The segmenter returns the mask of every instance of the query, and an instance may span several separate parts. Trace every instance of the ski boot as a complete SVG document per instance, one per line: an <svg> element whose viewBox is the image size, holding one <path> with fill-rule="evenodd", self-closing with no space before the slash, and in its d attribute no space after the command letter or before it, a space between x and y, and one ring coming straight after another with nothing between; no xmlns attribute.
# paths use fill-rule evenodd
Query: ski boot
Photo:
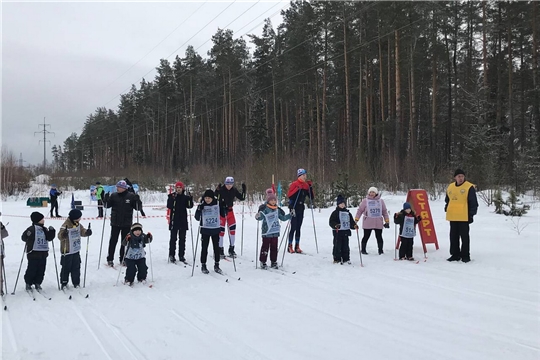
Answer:
<svg viewBox="0 0 540 360"><path fill-rule="evenodd" d="M68 289L68 285L66 284L61 284L61 290L63 291Z"/></svg>
<svg viewBox="0 0 540 360"><path fill-rule="evenodd" d="M234 250L234 246L229 246L228 253L230 258L231 257L236 258L237 256L237 255Z"/></svg>
<svg viewBox="0 0 540 360"><path fill-rule="evenodd" d="M268 266L267 266L266 262L261 262L260 265L262 270L267 270Z"/></svg>
<svg viewBox="0 0 540 360"><path fill-rule="evenodd" d="M107 265L110 267L114 267L114 262L112 261L107 261Z"/></svg>
<svg viewBox="0 0 540 360"><path fill-rule="evenodd" d="M201 269L202 273L207 274L209 274L209 270L207 268L206 264L201 264Z"/></svg>
<svg viewBox="0 0 540 360"><path fill-rule="evenodd" d="M174 256L169 256L169 262L175 264L176 262L176 260Z"/></svg>
<svg viewBox="0 0 540 360"><path fill-rule="evenodd" d="M383 249L379 249L378 252L379 255L385 254L384 253Z"/></svg>
<svg viewBox="0 0 540 360"><path fill-rule="evenodd" d="M293 253L296 251L294 251L292 243L289 243L288 247L288 251L289 253Z"/></svg>
<svg viewBox="0 0 540 360"><path fill-rule="evenodd" d="M362 250L361 253L361 254L365 255L369 255L368 254L366 250Z"/></svg>
<svg viewBox="0 0 540 360"><path fill-rule="evenodd" d="M225 257L224 251L224 247L220 247L220 255L221 259L225 259L226 255Z"/></svg>
<svg viewBox="0 0 540 360"><path fill-rule="evenodd" d="M298 253L302 253L304 252L300 249L299 244L300 243L296 243L295 248L295 252Z"/></svg>
<svg viewBox="0 0 540 360"><path fill-rule="evenodd" d="M271 268L274 269L278 269L278 263L276 262L272 262L271 264Z"/></svg>
<svg viewBox="0 0 540 360"><path fill-rule="evenodd" d="M186 263L186 261L185 257L181 256L179 256L179 261L183 263Z"/></svg>
<svg viewBox="0 0 540 360"><path fill-rule="evenodd" d="M41 285L39 284L35 284L35 288L37 291L41 291L42 289Z"/></svg>
<svg viewBox="0 0 540 360"><path fill-rule="evenodd" d="M219 266L219 263L215 263L214 267L214 271L219 274L222 274L223 273Z"/></svg>
<svg viewBox="0 0 540 360"><path fill-rule="evenodd" d="M27 291L32 291L32 287L31 284L26 284L25 289Z"/></svg>

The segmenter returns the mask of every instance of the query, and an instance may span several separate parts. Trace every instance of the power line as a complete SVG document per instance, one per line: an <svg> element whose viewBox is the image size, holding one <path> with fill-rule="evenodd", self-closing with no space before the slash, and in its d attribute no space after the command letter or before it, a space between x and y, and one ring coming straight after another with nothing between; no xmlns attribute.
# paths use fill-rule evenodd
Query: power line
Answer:
<svg viewBox="0 0 540 360"><path fill-rule="evenodd" d="M51 132L45 129L51 125L45 122L45 118L44 116L43 123L44 124L38 124L38 127L43 127L43 129L37 132L34 132L34 135L38 133L43 133L43 140L39 140L39 142L43 141L44 151L44 157L43 164L44 170L46 167L46 144L47 142L51 143L46 138L48 133L49 134L56 134L53 132ZM22 160L22 153L21 155L21 162Z"/></svg>

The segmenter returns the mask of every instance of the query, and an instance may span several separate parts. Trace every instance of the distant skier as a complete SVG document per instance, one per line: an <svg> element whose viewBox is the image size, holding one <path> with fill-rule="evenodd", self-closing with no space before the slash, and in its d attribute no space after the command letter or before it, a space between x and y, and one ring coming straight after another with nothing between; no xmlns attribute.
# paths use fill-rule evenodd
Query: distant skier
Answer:
<svg viewBox="0 0 540 360"><path fill-rule="evenodd" d="M414 237L416 236L416 225L421 221L421 217L416 215L412 209L410 203L404 202L402 210L394 215L394 223L399 225L399 236L401 244L399 251L399 260L407 260L414 261L413 252Z"/></svg>
<svg viewBox="0 0 540 360"><path fill-rule="evenodd" d="M56 217L61 217L58 212L59 212L58 207L58 196L62 194L62 192L58 191L55 184L52 184L51 187L49 195L50 195L51 206L51 210L50 211L51 217L55 217L53 215L53 211L54 209L56 213Z"/></svg>
<svg viewBox="0 0 540 360"><path fill-rule="evenodd" d="M303 253L299 246L301 235L301 227L303 222L305 206L304 203L308 196L312 202L314 197L314 193L311 180L307 180L307 171L301 168L297 170L297 180L291 183L288 190L287 195L289 199L289 209L295 210L295 215L292 219L288 239L288 253ZM294 250L293 248L293 239L295 240Z"/></svg>
<svg viewBox="0 0 540 360"><path fill-rule="evenodd" d="M350 257L349 236L351 236L351 229L359 229L352 215L346 207L346 201L342 195L338 195L336 199L336 208L332 213L329 219L329 224L333 231L333 251L332 251L334 263L350 263Z"/></svg>
<svg viewBox="0 0 540 360"><path fill-rule="evenodd" d="M95 190L94 191L98 204L98 216L99 218L103 218L103 201L105 194L105 192L104 188L99 181L95 183L97 185Z"/></svg>
<svg viewBox="0 0 540 360"><path fill-rule="evenodd" d="M228 224L230 244L228 251L229 256L236 257L235 246L236 221L233 207L235 198L241 201L245 200L246 192L246 185L242 182L242 193L240 193L234 185L235 181L233 177L227 177L225 180L224 186L219 185L216 189L215 194L221 208L221 213L225 214L220 217L220 225L219 244L222 258L225 258L223 239L224 238L226 225Z"/></svg>

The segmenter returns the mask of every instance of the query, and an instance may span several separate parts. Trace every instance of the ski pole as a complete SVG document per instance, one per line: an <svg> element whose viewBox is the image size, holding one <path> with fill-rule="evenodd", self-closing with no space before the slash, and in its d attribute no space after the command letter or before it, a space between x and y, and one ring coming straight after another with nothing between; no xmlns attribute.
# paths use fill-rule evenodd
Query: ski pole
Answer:
<svg viewBox="0 0 540 360"><path fill-rule="evenodd" d="M8 290L8 288L6 279L5 264L2 258L2 269L1 269L3 273L3 286L5 289L5 293L7 296Z"/></svg>
<svg viewBox="0 0 540 360"><path fill-rule="evenodd" d="M52 242L53 255L55 264L56 275L57 279L58 289L60 292L60 283L58 271L57 264L56 253L55 255L54 239Z"/></svg>
<svg viewBox="0 0 540 360"><path fill-rule="evenodd" d="M200 233L200 223L198 228L197 235L194 252L192 268L192 272L191 277L193 277L195 264L197 251L199 235Z"/></svg>
<svg viewBox="0 0 540 360"><path fill-rule="evenodd" d="M310 188L309 194L310 198L310 204L312 216L313 227L315 240L316 246L317 254L319 253L318 248L317 237L316 232L314 219L313 200L311 188L311 185Z"/></svg>
<svg viewBox="0 0 540 360"><path fill-rule="evenodd" d="M363 267L362 255L360 245L359 232L357 227L356 231L357 235L358 246L360 259L361 267Z"/></svg>
<svg viewBox="0 0 540 360"><path fill-rule="evenodd" d="M115 286L119 285L118 284L121 272L123 266L122 263L120 264L119 265L119 270L116 283ZM124 247L124 258L123 263L126 263L125 262L125 255L127 255L127 248L129 243L129 239ZM127 270L127 264L126 266L126 272Z"/></svg>
<svg viewBox="0 0 540 360"><path fill-rule="evenodd" d="M20 264L16 280L14 287L14 289L11 295L15 295L16 288L17 286L20 273L24 257L25 252L26 254L27 244L25 244L25 246L23 250L23 254L22 255Z"/></svg>
<svg viewBox="0 0 540 360"><path fill-rule="evenodd" d="M191 239L192 245L192 252L193 256L195 256L194 251L193 233L192 220L192 218L191 209L189 210L190 224Z"/></svg>
<svg viewBox="0 0 540 360"><path fill-rule="evenodd" d="M244 221L245 215L244 211L245 207L245 201L243 201L242 212L242 224L241 241L241 256L243 256L243 243L244 225Z"/></svg>
<svg viewBox="0 0 540 360"><path fill-rule="evenodd" d="M397 225L396 223L394 227L395 229L395 237L394 235L395 240L394 253L395 253L394 260L397 260Z"/></svg>
<svg viewBox="0 0 540 360"><path fill-rule="evenodd" d="M88 236L87 239L86 253L85 258L85 265L83 281L83 288L85 288L86 273L87 269L88 254L89 240L90 236ZM91 223L89 223L88 228L90 231L91 227Z"/></svg>
<svg viewBox="0 0 540 360"><path fill-rule="evenodd" d="M295 200L295 201L291 210L294 209L296 212L296 205L299 198L301 192L302 192L300 187L299 186L297 192L297 196ZM292 242L292 223L289 230L288 239L291 244ZM290 222L292 222L292 218L291 216ZM296 224L296 221L295 222ZM283 261L282 262L283 264Z"/></svg>
<svg viewBox="0 0 540 360"><path fill-rule="evenodd" d="M151 250L151 246L150 242L148 243L149 249L150 266L151 280L153 283L154 281L153 274L152 257Z"/></svg>
<svg viewBox="0 0 540 360"><path fill-rule="evenodd" d="M236 271L235 257L236 257L233 252L233 257L232 255L234 270L236 273L237 269ZM230 228L229 231L229 244L231 240L230 235L231 237L230 232Z"/></svg>
<svg viewBox="0 0 540 360"><path fill-rule="evenodd" d="M288 221L283 234L280 242L278 248L278 252L281 248L281 246L284 240L286 235L287 235L287 232L291 225L291 222L292 216Z"/></svg>
<svg viewBox="0 0 540 360"><path fill-rule="evenodd" d="M255 257L256 270L258 267L258 246L259 228L259 223L257 219L257 227L256 244L256 259ZM256 216L258 216L259 213L258 212Z"/></svg>
<svg viewBox="0 0 540 360"><path fill-rule="evenodd" d="M98 271L100 267L101 256L102 254L102 249L104 234L105 223L106 219L107 209L107 203L104 203L105 210L104 211L103 224L101 238L100 248L98 260Z"/></svg>

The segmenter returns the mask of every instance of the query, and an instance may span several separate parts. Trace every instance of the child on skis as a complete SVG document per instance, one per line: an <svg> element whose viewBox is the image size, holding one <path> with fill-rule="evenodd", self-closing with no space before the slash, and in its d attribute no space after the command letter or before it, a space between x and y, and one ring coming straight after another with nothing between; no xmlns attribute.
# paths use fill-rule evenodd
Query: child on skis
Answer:
<svg viewBox="0 0 540 360"><path fill-rule="evenodd" d="M71 273L71 278L74 288L78 288L80 283L80 276L81 260L80 256L81 242L81 237L89 237L92 233L92 229L86 229L79 223L82 216L82 211L74 209L69 212L68 218L61 226L58 234L58 238L60 241L61 259L60 263L61 267L60 279L61 283L61 289L64 290L67 286L69 280L69 276Z"/></svg>
<svg viewBox="0 0 540 360"><path fill-rule="evenodd" d="M294 214L294 209L292 209L290 214L286 214L281 208L277 206L277 198L272 189L268 189L266 192L266 203L259 207L259 212L254 216L257 221L262 221L262 245L259 259L261 263L261 269L267 269L267 265L266 263L269 249L270 251L271 268L277 269L278 267L277 261L278 253L278 243L280 232L280 224L279 220L286 221L290 219Z"/></svg>
<svg viewBox="0 0 540 360"><path fill-rule="evenodd" d="M414 261L413 252L413 240L416 234L415 226L421 221L421 217L419 214L417 217L411 207L410 203L404 202L402 210L394 215L394 223L399 225L399 235L401 243L399 251L399 260L407 260Z"/></svg>
<svg viewBox="0 0 540 360"><path fill-rule="evenodd" d="M221 257L225 258L223 240L226 226L228 224L230 244L228 251L229 257L236 257L236 254L234 250L235 244L236 221L233 209L234 199L236 198L241 201L245 200L246 194L246 185L242 182L242 193L240 193L234 185L234 177L227 177L224 182L224 186L218 185L215 192L218 201L221 208L220 211L220 223L219 244L221 253Z"/></svg>
<svg viewBox="0 0 540 360"><path fill-rule="evenodd" d="M48 242L53 241L56 235L56 230L50 225L47 229L44 225L44 215L38 212L33 212L30 217L33 224L23 232L21 238L25 243L25 250L27 254L28 263L26 272L24 276L27 291L32 291L32 285L34 285L36 290L40 291L42 289L41 285L44 278L49 248Z"/></svg>
<svg viewBox="0 0 540 360"><path fill-rule="evenodd" d="M144 248L147 244L152 242L153 238L151 233L144 234L142 225L139 223L134 223L131 227L130 233L122 240L122 246L126 247L125 255L124 260L125 258L126 267L125 284L133 285L136 274L137 276L138 282L144 282L146 281L148 266L147 268L145 256L146 254Z"/></svg>
<svg viewBox="0 0 540 360"><path fill-rule="evenodd" d="M220 212L224 209L220 207L213 191L209 189L205 191L205 192L195 213L195 219L200 222L200 230L202 243L200 260L201 262L201 271L205 274L209 273L206 264L210 239L212 240L214 255L214 271L221 274L222 272L219 266L220 256L219 236L220 232Z"/></svg>
<svg viewBox="0 0 540 360"><path fill-rule="evenodd" d="M340 263L342 264L346 262L350 264L350 259L349 236L351 236L351 227L358 230L358 227L352 216L352 215L346 207L346 202L342 195L338 195L336 201L337 208L332 213L329 219L329 224L333 231L333 253L334 264Z"/></svg>

